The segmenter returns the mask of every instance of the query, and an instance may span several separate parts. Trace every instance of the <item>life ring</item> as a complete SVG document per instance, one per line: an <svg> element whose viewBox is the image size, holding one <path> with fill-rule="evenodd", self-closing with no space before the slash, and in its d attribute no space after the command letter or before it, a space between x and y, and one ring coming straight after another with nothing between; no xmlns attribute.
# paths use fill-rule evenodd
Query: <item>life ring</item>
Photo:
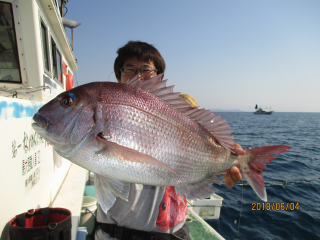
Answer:
<svg viewBox="0 0 320 240"><path fill-rule="evenodd" d="M73 76L72 73L68 73L67 75L66 82L66 90L72 89L74 86Z"/></svg>

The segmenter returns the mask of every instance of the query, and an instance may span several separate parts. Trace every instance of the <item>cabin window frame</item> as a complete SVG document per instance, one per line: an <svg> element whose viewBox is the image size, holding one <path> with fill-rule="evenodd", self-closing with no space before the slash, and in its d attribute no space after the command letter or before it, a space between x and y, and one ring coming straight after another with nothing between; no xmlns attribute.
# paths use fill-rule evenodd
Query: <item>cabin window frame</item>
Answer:
<svg viewBox="0 0 320 240"><path fill-rule="evenodd" d="M59 13L60 17L63 17L63 10L62 12L63 5L63 1L61 0L54 0L56 7Z"/></svg>
<svg viewBox="0 0 320 240"><path fill-rule="evenodd" d="M50 77L52 77L51 68L51 59L50 50L49 45L50 47L49 38L50 40L49 32L48 28L43 19L40 16L40 33L42 53L43 60L43 64L44 72ZM43 35L42 27L44 28L45 32L45 37L46 47L45 45L47 56L47 65L48 69L46 69L45 65L44 56Z"/></svg>
<svg viewBox="0 0 320 240"><path fill-rule="evenodd" d="M18 44L17 39L17 33L15 25L15 18L13 10L13 3L9 2L1 1L1 3L8 4L10 4L10 12L12 19L12 31L14 35L13 37L12 35L14 42L10 41L11 45L15 43L15 49L13 49L14 58L16 62L17 68L11 68L14 69L18 69L19 71L19 75L20 81L8 80L4 80L0 79L1 84L2 83L6 83L21 84L22 82L22 73L20 60ZM9 38L11 37L9 36L8 36Z"/></svg>
<svg viewBox="0 0 320 240"><path fill-rule="evenodd" d="M51 56L52 61L52 65L51 63L52 69L52 78L63 87L63 81L62 64L62 56L61 51L59 51L58 47L52 36L51 37L51 52L52 58ZM59 55L60 59L60 64L58 65L57 58L57 54ZM60 67L60 77L61 79L59 80L58 66L61 66Z"/></svg>

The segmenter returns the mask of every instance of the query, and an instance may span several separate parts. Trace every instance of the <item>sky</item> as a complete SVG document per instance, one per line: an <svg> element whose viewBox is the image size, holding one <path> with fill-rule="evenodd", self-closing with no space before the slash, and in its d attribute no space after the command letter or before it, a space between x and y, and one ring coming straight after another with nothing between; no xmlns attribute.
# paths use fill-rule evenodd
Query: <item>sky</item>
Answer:
<svg viewBox="0 0 320 240"><path fill-rule="evenodd" d="M173 0L124 0L114 1L96 0L92 1L78 0L69 0L66 6L69 10L64 17L82 23L74 32L74 55L78 62L78 70L73 74L79 85L97 81L115 81L113 66L117 50L131 40L143 41L153 45L159 50L166 63L165 79L169 79L167 85L175 85L174 91L192 95L197 101L199 106L209 109L238 109L244 111L253 111L256 104L260 107L270 107L277 112L320 112L320 0L270 0L266 1L228 0ZM70 40L70 29L66 30Z"/></svg>

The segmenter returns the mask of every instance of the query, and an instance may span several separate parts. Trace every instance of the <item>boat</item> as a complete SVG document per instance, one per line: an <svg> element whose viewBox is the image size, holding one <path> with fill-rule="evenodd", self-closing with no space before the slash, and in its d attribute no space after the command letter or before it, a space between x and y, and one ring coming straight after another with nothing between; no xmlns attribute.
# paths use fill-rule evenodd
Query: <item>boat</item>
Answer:
<svg viewBox="0 0 320 240"><path fill-rule="evenodd" d="M52 146L36 133L31 126L33 116L41 106L60 93L73 87L73 74L78 68L77 61L73 53L73 29L81 24L65 18L64 10L67 0L0 0L0 29L1 33L0 44L0 141L1 150L0 186L1 192L0 207L0 236L2 240L9 240L8 223L13 217L30 209L46 207L60 207L69 209L72 214L72 240L76 239L81 216L82 201L86 187L89 183L89 171L82 168L59 156ZM206 223L203 219L211 216L218 217L216 210L205 213L196 207L198 203L193 203L188 212L188 219L187 223L190 229L190 235L195 239L224 239L217 232ZM71 44L70 44L66 31L71 28ZM218 204L220 209L222 200ZM203 234L199 235L200 230Z"/></svg>
<svg viewBox="0 0 320 240"><path fill-rule="evenodd" d="M269 110L265 110L265 109L259 107L259 109L257 104L256 103L255 109L258 109L252 113L256 114L269 115L271 115L274 111L271 110L271 107Z"/></svg>
<svg viewBox="0 0 320 240"><path fill-rule="evenodd" d="M0 0L0 30L1 34L0 43L0 133L1 155L0 162L1 166L0 171L1 179L0 183L1 195L0 203L2 207L0 209L0 235L3 240L8 239L8 223L13 217L30 209L52 206L72 165L69 161L59 156L50 145L35 132L31 126L33 116L39 107L58 94L73 87L73 74L78 68L77 61L73 54L72 46L69 42L66 31L75 28L77 24L64 20L64 6L67 1L59 0ZM80 199L76 210L66 207L72 211L73 236L76 236L77 224L73 224L79 220L86 172L79 169L83 187L79 185Z"/></svg>

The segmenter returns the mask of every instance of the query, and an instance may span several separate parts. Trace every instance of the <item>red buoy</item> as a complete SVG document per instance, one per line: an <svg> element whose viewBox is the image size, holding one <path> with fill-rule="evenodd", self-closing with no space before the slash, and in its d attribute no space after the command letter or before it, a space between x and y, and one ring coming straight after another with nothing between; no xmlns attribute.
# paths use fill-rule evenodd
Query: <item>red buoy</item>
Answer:
<svg viewBox="0 0 320 240"><path fill-rule="evenodd" d="M73 75L70 73L67 74L66 83L66 90L72 89L74 86Z"/></svg>

